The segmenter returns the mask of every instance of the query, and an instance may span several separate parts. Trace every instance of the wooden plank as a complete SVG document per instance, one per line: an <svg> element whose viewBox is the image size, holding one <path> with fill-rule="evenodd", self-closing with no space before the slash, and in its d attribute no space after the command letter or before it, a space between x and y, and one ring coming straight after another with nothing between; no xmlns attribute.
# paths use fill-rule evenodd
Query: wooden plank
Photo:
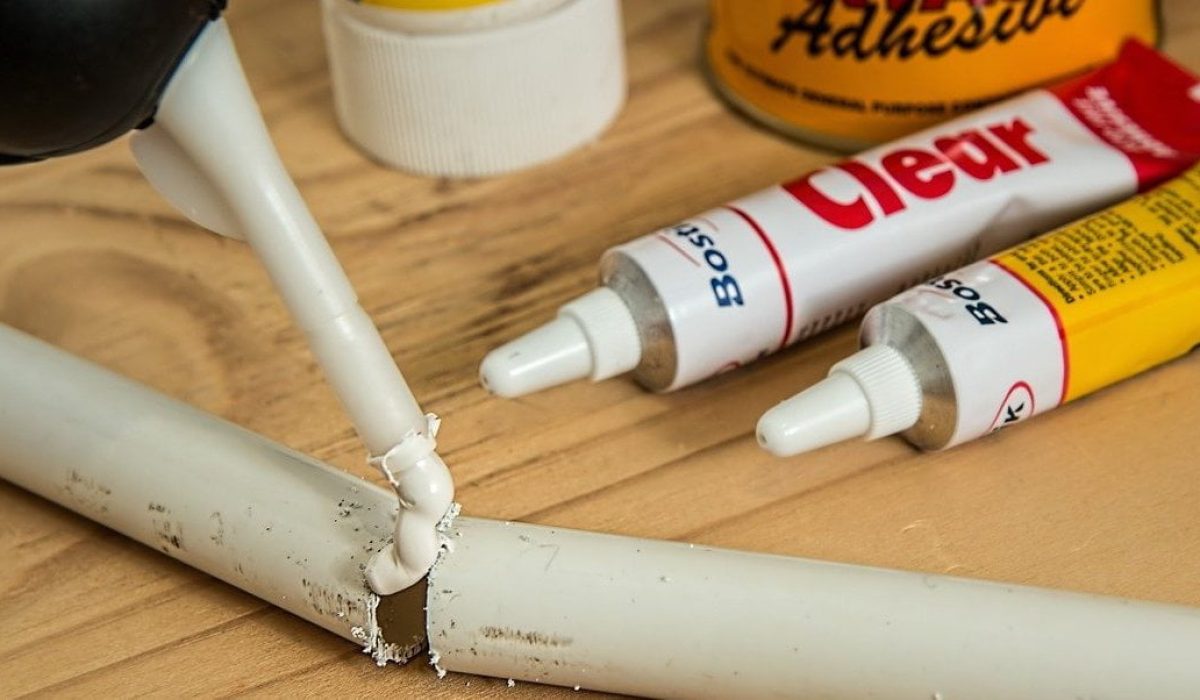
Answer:
<svg viewBox="0 0 1200 700"><path fill-rule="evenodd" d="M753 367L671 395L647 394L628 381L569 386L513 401L491 398L476 385L475 370L485 351L544 320L558 304L593 285L597 258L604 248L834 158L754 128L714 99L696 66L704 3L692 0L625 3L632 94L627 108L603 139L571 155L528 172L486 180L433 180L387 171L346 144L334 123L316 3L245 0L233 4L229 18L246 67L282 154L419 397L445 420L441 443L472 514L996 579L1200 605L1200 437L1200 358L1189 357L1014 429L946 453L922 456L898 440L840 446L797 459L777 460L756 449L750 432L761 411L819 376L855 345L852 329L839 329ZM241 244L200 232L156 196L137 172L125 144L116 143L74 158L0 172L0 320L341 467L376 480L347 422L253 257ZM0 486L0 695L46 692L56 695L382 693L436 697L563 696L572 692L454 675L440 683L424 665L380 671L347 643L11 486ZM1167 52L1200 70L1200 7L1183 0L1166 1Z"/></svg>

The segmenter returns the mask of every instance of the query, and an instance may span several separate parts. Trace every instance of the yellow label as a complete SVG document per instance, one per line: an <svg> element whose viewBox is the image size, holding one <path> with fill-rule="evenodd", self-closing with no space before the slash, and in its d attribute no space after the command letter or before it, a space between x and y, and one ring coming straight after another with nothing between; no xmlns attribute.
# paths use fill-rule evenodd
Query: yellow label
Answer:
<svg viewBox="0 0 1200 700"><path fill-rule="evenodd" d="M1055 316L1064 345L1067 372L1062 400L1072 400L1184 354L1200 343L1200 167L1150 192L1017 247L994 258L1040 296Z"/></svg>
<svg viewBox="0 0 1200 700"><path fill-rule="evenodd" d="M1026 88L1114 58L1121 42L1129 35L1153 44L1157 36L1157 11L1152 0L712 0L706 56L715 78L744 105L794 128L849 143L872 143L890 140Z"/></svg>

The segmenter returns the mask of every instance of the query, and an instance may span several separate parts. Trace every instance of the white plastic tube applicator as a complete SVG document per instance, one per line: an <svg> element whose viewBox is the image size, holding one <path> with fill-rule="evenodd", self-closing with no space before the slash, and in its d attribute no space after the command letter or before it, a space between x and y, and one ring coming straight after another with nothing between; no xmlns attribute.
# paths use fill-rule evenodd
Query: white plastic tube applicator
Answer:
<svg viewBox="0 0 1200 700"><path fill-rule="evenodd" d="M306 334L314 352L372 454L383 454L411 431L425 432L426 419L369 318L360 306L355 293L319 227L278 157L247 85L223 19L204 30L172 78L151 127L135 136L134 149L147 176L168 198L178 202L194 184L212 188L212 200L222 205L219 232L243 238L253 247L292 316ZM190 207L185 200L179 207L205 225L212 224L198 203ZM169 150L176 159L170 160L158 153Z"/></svg>
<svg viewBox="0 0 1200 700"><path fill-rule="evenodd" d="M203 31L177 69L161 100L153 126L134 136L134 153L151 183L196 222L224 234L245 239L256 251L292 316L305 333L311 349L349 415L373 460L394 485L403 505L397 517L395 545L370 565L369 578L377 593L393 593L418 581L427 571L438 551L434 527L453 502L453 483L448 470L436 452L436 419L424 415L369 316L360 306L353 288L275 151L245 79L224 20L216 20Z"/></svg>

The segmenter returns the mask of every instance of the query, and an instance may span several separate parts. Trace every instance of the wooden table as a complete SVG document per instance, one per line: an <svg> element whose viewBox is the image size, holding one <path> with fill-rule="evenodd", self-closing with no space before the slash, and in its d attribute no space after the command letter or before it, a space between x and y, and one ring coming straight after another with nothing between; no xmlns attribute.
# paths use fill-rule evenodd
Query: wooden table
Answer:
<svg viewBox="0 0 1200 700"><path fill-rule="evenodd" d="M855 345L853 328L838 329L747 369L671 395L647 394L627 380L572 385L511 402L489 396L476 384L476 366L486 351L549 318L557 305L594 285L596 260L605 248L833 158L787 141L735 117L709 92L696 66L703 4L698 0L626 3L631 89L629 105L600 141L557 162L515 175L478 181L425 179L389 171L370 162L344 141L335 125L316 2L242 0L228 13L245 65L280 151L424 406L444 417L441 444L470 514L1200 605L1200 358L1193 355L1008 431L945 453L921 455L898 439L843 445L791 460L776 460L755 447L751 429L762 411L820 376ZM183 219L148 187L121 142L78 157L0 172L0 320L317 457L373 479L358 441L255 259L244 245L208 234ZM13 486L0 482L0 694L118 695L343 693L426 697L570 695L570 691L458 675L439 682L426 664L379 670L351 644ZM1165 1L1168 52L1200 70L1200 7L1185 0Z"/></svg>

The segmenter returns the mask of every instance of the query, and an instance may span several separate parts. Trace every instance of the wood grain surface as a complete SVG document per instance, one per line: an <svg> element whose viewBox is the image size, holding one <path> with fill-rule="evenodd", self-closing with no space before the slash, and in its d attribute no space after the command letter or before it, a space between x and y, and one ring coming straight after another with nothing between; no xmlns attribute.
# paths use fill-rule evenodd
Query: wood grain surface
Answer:
<svg viewBox="0 0 1200 700"><path fill-rule="evenodd" d="M1187 357L1015 428L945 453L921 455L898 439L843 445L785 461L758 450L751 429L762 411L820 376L855 346L853 328L837 330L741 371L671 395L652 395L626 380L568 386L511 402L489 396L477 385L475 368L486 351L549 318L560 303L594 286L596 261L605 248L834 158L788 141L733 115L706 87L696 62L704 7L700 0L627 1L625 9L631 84L629 105L603 139L559 161L516 175L483 180L434 180L392 172L371 162L344 141L335 125L316 2L239 0L228 14L247 72L284 159L424 406L444 417L440 440L469 514L1200 605L1200 356ZM198 230L156 195L139 174L124 142L40 166L0 169L0 320L300 450L372 479L359 443L255 259L244 245ZM427 664L378 670L357 647L45 501L0 481L0 696L371 694L394 697L532 697L572 695L571 691L465 676L437 680ZM1165 1L1168 53L1200 70L1200 6L1187 0Z"/></svg>

